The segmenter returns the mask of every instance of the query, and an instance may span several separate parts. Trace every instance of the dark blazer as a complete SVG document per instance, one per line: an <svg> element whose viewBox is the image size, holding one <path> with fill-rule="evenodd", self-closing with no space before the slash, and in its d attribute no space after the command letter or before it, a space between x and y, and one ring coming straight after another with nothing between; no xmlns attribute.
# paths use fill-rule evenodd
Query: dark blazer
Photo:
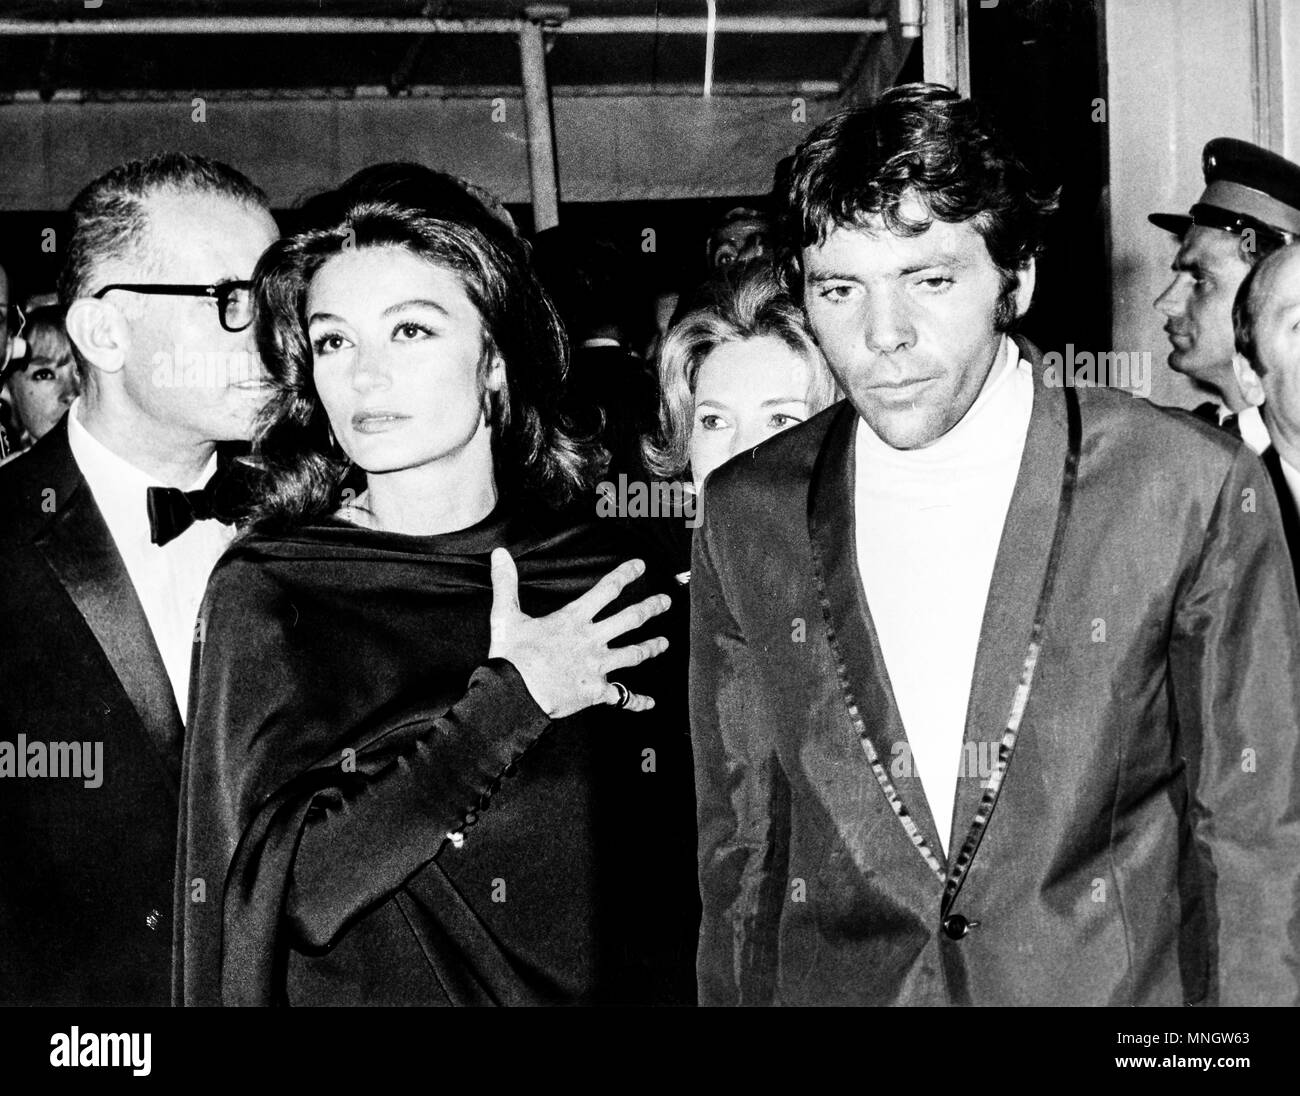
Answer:
<svg viewBox="0 0 1300 1096"><path fill-rule="evenodd" d="M905 763L907 743L857 569L853 507L853 407L845 401L714 472L692 566L691 705L696 751L703 924L697 965L703 1004L1071 1004L1296 1003L1300 981L1296 895L1300 886L1300 609L1273 493L1258 457L1220 431L1111 390L1045 388L1039 352L1023 343L1037 378L1029 432L990 587L964 733L965 756L946 859L919 779ZM1063 495L1072 418L1079 438L1077 474L1018 737L1007 740Z"/></svg>
<svg viewBox="0 0 1300 1096"><path fill-rule="evenodd" d="M0 469L0 700L0 743L102 742L102 786L87 788L83 779L26 776L0 779L0 1002L80 1005L168 1003L178 783L183 728L172 690L144 613L116 547L68 446L66 418L30 451Z"/></svg>

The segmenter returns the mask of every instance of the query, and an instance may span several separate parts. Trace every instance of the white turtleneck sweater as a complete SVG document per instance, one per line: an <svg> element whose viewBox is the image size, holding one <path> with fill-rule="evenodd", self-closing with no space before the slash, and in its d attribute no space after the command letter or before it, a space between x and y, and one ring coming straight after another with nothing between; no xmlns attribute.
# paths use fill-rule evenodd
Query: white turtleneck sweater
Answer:
<svg viewBox="0 0 1300 1096"><path fill-rule="evenodd" d="M925 448L899 451L880 439L860 417L855 426L855 531L859 572L907 739L915 774L920 778L946 854L961 760L965 721L988 590L1027 435L1033 399L1033 372L1007 337L976 401L954 428Z"/></svg>

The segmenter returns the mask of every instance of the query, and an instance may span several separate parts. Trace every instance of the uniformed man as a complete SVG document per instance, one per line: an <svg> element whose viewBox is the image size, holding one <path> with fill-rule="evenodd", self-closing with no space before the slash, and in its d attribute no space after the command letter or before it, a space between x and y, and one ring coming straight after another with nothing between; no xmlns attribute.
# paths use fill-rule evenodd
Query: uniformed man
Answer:
<svg viewBox="0 0 1300 1096"><path fill-rule="evenodd" d="M1242 281L1256 262L1300 237L1300 166L1270 151L1241 140L1217 137L1203 148L1204 191L1187 214L1151 213L1150 222L1179 236L1180 245L1172 265L1175 278L1154 304L1168 318L1164 328L1172 346L1168 364L1216 399L1197 407L1194 413L1237 434L1259 454L1269 446L1269 436L1258 410L1244 395L1233 372L1232 301Z"/></svg>

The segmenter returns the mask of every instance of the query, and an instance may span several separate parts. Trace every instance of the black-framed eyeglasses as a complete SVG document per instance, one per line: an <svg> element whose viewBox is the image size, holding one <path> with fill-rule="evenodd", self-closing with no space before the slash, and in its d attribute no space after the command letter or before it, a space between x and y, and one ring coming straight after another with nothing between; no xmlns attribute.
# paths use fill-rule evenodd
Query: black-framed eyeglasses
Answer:
<svg viewBox="0 0 1300 1096"><path fill-rule="evenodd" d="M16 303L9 303L3 310L4 332L7 338L20 336L25 324L25 316L21 307Z"/></svg>
<svg viewBox="0 0 1300 1096"><path fill-rule="evenodd" d="M253 304L252 283L248 281L229 281L213 285L136 283L115 283L103 287L90 296L98 300L110 291L117 290L146 294L159 295L205 297L217 301L219 318L222 327L231 333L242 331L251 324L253 316Z"/></svg>

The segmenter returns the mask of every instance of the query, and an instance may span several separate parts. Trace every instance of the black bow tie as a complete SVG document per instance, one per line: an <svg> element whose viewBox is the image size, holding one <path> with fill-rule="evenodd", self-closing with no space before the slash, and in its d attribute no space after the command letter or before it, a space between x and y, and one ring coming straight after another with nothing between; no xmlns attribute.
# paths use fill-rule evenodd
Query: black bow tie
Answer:
<svg viewBox="0 0 1300 1096"><path fill-rule="evenodd" d="M196 521L217 519L214 510L214 486L218 477L214 475L202 489L186 492L176 488L164 487L148 487L147 492L147 504L152 542L160 547L180 535Z"/></svg>
<svg viewBox="0 0 1300 1096"><path fill-rule="evenodd" d="M1212 425L1216 426L1235 437L1241 438L1240 428L1236 413L1232 414L1220 419L1220 405L1210 402L1205 402L1193 409L1191 413Z"/></svg>

